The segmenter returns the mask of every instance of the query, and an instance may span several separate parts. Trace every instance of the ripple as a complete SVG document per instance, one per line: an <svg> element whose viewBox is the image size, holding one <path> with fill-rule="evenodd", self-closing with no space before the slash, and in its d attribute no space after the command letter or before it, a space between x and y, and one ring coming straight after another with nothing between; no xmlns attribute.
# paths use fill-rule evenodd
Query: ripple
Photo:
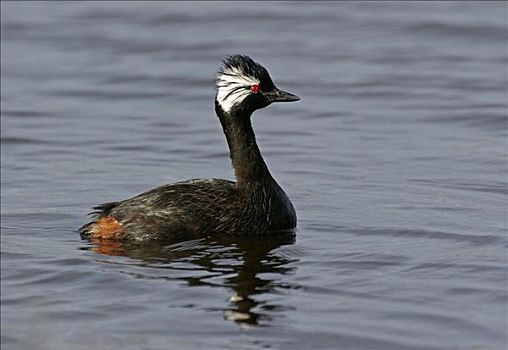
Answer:
<svg viewBox="0 0 508 350"><path fill-rule="evenodd" d="M0 140L2 145L20 145L25 144L29 145L32 144L51 144L52 142L44 140L26 137L7 136L3 136Z"/></svg>
<svg viewBox="0 0 508 350"><path fill-rule="evenodd" d="M157 92L142 92L138 91L134 92L129 92L111 91L105 90L101 91L97 90L74 89L62 90L55 89L47 92L53 96L68 97L74 97L86 99L111 100L119 100L142 99L149 99L156 98L167 97L167 93Z"/></svg>
<svg viewBox="0 0 508 350"><path fill-rule="evenodd" d="M504 41L507 39L506 28L494 25L468 25L456 24L433 21L422 21L421 23L415 24L408 27L408 30L420 34L429 34L435 36L455 36L460 38L469 37L472 39L479 39L493 41Z"/></svg>
<svg viewBox="0 0 508 350"><path fill-rule="evenodd" d="M472 191L476 191L497 194L504 195L508 195L508 183L504 182L494 183L470 183L460 182L453 180L448 180L444 179L436 180L414 179L410 179L410 181L418 183L427 184L436 187L448 188L464 190Z"/></svg>
<svg viewBox="0 0 508 350"><path fill-rule="evenodd" d="M42 118L50 116L52 114L45 112L43 112L35 110L25 110L17 109L19 110L2 109L2 116L6 117L27 118Z"/></svg>
<svg viewBox="0 0 508 350"><path fill-rule="evenodd" d="M477 246L496 245L501 244L505 246L508 242L504 237L494 235L482 234L475 235L469 234L463 234L439 231L432 231L395 228L391 229L367 228L349 230L351 232L358 235L366 235L402 237L427 238L430 239L449 240L459 242L467 242Z"/></svg>

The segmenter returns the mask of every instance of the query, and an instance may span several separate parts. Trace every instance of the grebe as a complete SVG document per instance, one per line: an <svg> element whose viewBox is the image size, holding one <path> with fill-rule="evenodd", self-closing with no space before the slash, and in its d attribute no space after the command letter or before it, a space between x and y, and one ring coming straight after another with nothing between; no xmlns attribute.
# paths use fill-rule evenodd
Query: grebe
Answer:
<svg viewBox="0 0 508 350"><path fill-rule="evenodd" d="M265 107L274 102L298 101L299 97L279 89L274 85L267 70L248 56L234 55L225 58L217 76L216 85L215 111L221 123L230 151L230 155L235 173L236 182L219 179L195 179L162 186L126 200L107 203L94 207L94 219L79 229L81 237L93 240L138 240L142 241L169 238L182 234L232 234L259 235L279 231L287 231L296 227L296 214L292 204L287 196L271 175L257 145L251 122L251 116L254 111Z"/></svg>

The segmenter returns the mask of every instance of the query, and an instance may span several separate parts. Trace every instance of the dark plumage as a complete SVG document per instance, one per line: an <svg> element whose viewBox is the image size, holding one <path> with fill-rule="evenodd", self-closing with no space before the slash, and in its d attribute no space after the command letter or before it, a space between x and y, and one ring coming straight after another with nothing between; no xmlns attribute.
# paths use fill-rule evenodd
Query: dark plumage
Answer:
<svg viewBox="0 0 508 350"><path fill-rule="evenodd" d="M258 235L278 231L293 229L296 225L296 215L293 207L287 196L271 175L260 153L251 124L250 115L257 109L266 107L272 102L295 101L299 98L276 88L265 68L246 56L227 56L218 74L215 108L223 128L228 144L237 182L219 179L191 180L162 186L126 200L108 203L95 207L94 220L78 229L82 237L92 239L119 239L148 240L170 238L179 235L196 235L221 233L230 234Z"/></svg>

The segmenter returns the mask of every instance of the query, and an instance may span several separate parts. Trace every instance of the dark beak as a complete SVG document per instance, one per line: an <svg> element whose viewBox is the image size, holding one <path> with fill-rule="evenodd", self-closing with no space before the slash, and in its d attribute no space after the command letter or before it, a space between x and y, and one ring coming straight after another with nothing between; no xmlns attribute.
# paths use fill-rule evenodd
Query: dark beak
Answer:
<svg viewBox="0 0 508 350"><path fill-rule="evenodd" d="M275 87L272 91L265 93L265 95L269 102L291 102L300 100L301 99L297 96L292 94L276 88Z"/></svg>

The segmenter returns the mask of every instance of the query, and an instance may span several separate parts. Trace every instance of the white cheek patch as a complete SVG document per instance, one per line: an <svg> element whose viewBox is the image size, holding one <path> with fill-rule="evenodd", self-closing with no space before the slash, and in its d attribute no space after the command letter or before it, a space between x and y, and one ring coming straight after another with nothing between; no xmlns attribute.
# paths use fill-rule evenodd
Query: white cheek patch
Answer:
<svg viewBox="0 0 508 350"><path fill-rule="evenodd" d="M226 112L228 112L235 106L241 103L251 92L251 86L261 83L257 79L244 74L239 70L235 68L229 68L220 73L217 80L217 100L222 109Z"/></svg>

